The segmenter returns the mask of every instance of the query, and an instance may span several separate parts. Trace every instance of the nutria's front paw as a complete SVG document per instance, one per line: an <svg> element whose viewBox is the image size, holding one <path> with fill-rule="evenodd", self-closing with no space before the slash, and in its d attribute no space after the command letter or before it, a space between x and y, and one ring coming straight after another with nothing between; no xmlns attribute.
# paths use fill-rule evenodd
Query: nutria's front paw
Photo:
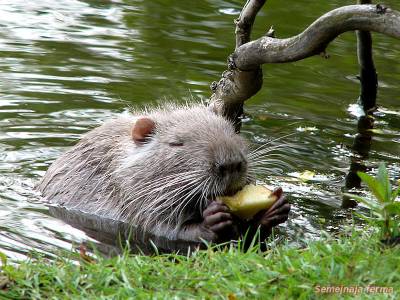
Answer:
<svg viewBox="0 0 400 300"><path fill-rule="evenodd" d="M225 240L224 236L226 236L233 231L233 219L228 207L224 204L219 202L213 201L208 206L203 212L203 221L200 226L201 226L202 234L203 238L211 242L219 242Z"/></svg>
<svg viewBox="0 0 400 300"><path fill-rule="evenodd" d="M272 228L278 225L287 221L289 212L291 208L290 203L288 203L286 199L283 195L282 188L278 187L273 193L277 196L278 200L266 211L263 211L257 214L254 218L256 225L261 227L265 232L269 234Z"/></svg>

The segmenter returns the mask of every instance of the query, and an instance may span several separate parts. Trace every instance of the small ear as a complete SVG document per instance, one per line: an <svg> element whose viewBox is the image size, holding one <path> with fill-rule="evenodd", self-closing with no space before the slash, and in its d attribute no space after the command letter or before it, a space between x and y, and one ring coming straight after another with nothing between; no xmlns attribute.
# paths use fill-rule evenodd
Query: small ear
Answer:
<svg viewBox="0 0 400 300"><path fill-rule="evenodd" d="M131 132L132 138L136 145L140 145L145 143L149 136L153 133L155 126L155 122L149 118L144 117L137 120L134 125Z"/></svg>

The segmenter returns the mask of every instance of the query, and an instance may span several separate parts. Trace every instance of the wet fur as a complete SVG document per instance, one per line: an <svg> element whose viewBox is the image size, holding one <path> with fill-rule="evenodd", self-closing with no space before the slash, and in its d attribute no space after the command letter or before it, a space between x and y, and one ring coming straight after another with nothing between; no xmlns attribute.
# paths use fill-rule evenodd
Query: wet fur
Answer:
<svg viewBox="0 0 400 300"><path fill-rule="evenodd" d="M175 238L183 223L201 219L201 215L209 200L230 190L238 189L251 179L247 167L238 176L222 178L215 172L218 165L235 160L241 160L248 164L248 147L243 138L236 134L231 123L210 111L207 107L201 105L187 106L168 106L144 112L135 112L131 115L111 120L86 134L77 144L54 162L50 167L39 185L39 189L46 198L53 203L135 224L144 230L171 238ZM156 122L155 131L148 142L142 145L135 145L130 134L135 122L140 116L147 116ZM184 146L177 146L182 142Z"/></svg>

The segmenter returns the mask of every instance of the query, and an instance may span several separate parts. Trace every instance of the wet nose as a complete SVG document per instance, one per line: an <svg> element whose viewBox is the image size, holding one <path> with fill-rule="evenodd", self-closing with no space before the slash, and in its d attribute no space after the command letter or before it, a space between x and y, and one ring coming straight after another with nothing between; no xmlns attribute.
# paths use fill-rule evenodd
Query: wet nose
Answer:
<svg viewBox="0 0 400 300"><path fill-rule="evenodd" d="M227 175L228 174L237 173L241 173L244 171L245 163L241 161L235 161L233 162L229 162L218 165L217 168L218 174L223 177Z"/></svg>

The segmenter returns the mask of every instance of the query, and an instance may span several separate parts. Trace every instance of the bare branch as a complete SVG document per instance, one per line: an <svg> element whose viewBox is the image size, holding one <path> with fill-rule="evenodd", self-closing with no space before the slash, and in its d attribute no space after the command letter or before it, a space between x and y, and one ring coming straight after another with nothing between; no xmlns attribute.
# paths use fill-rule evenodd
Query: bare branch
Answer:
<svg viewBox="0 0 400 300"><path fill-rule="evenodd" d="M297 61L323 52L329 43L340 34L347 31L360 30L377 32L400 39L400 13L391 9L378 4L379 5L355 5L345 6L331 11L319 18L304 31L300 35L285 39L277 39L266 36L245 44L236 49L232 57L233 62L236 67L241 70L252 70L265 63L280 63Z"/></svg>
<svg viewBox="0 0 400 300"><path fill-rule="evenodd" d="M400 13L380 5L351 5L332 10L318 19L299 35L284 39L277 39L268 34L254 41L247 42L250 38L251 28L257 13L265 2L261 0L248 0L245 5L237 22L236 37L237 48L228 60L228 70L224 72L218 83L214 81L211 86L213 93L210 99L210 107L218 113L223 115L234 122L238 131L240 127L240 117L243 112L243 103L259 91L262 85L262 76L261 65L265 63L282 63L300 60L324 52L328 44L342 32L358 30L379 32L400 39ZM359 53L361 67L367 66L367 56L371 55L372 64L372 53L368 54L366 49ZM363 78L371 78L361 87L374 86L374 79L370 72ZM373 101L369 101L364 107L368 109ZM367 39L364 39L365 48L369 48ZM362 90L362 94L367 95L370 90Z"/></svg>
<svg viewBox="0 0 400 300"><path fill-rule="evenodd" d="M250 37L253 24L256 16L258 12L262 7L267 0L247 0L247 1L242 10L238 19L235 20L236 28L235 32L236 36L236 48L250 41Z"/></svg>
<svg viewBox="0 0 400 300"><path fill-rule="evenodd" d="M228 70L223 73L219 82L212 82L211 87L213 94L210 99L210 106L213 110L234 122L237 132L240 128L240 117L243 111L243 102L248 99L259 91L262 85L262 71L260 65L247 72L241 71L234 68L234 64L228 59ZM236 48L250 41L251 30L256 16L258 12L262 7L266 0L247 0L240 14L239 18L235 20L236 28L235 32L236 36Z"/></svg>

